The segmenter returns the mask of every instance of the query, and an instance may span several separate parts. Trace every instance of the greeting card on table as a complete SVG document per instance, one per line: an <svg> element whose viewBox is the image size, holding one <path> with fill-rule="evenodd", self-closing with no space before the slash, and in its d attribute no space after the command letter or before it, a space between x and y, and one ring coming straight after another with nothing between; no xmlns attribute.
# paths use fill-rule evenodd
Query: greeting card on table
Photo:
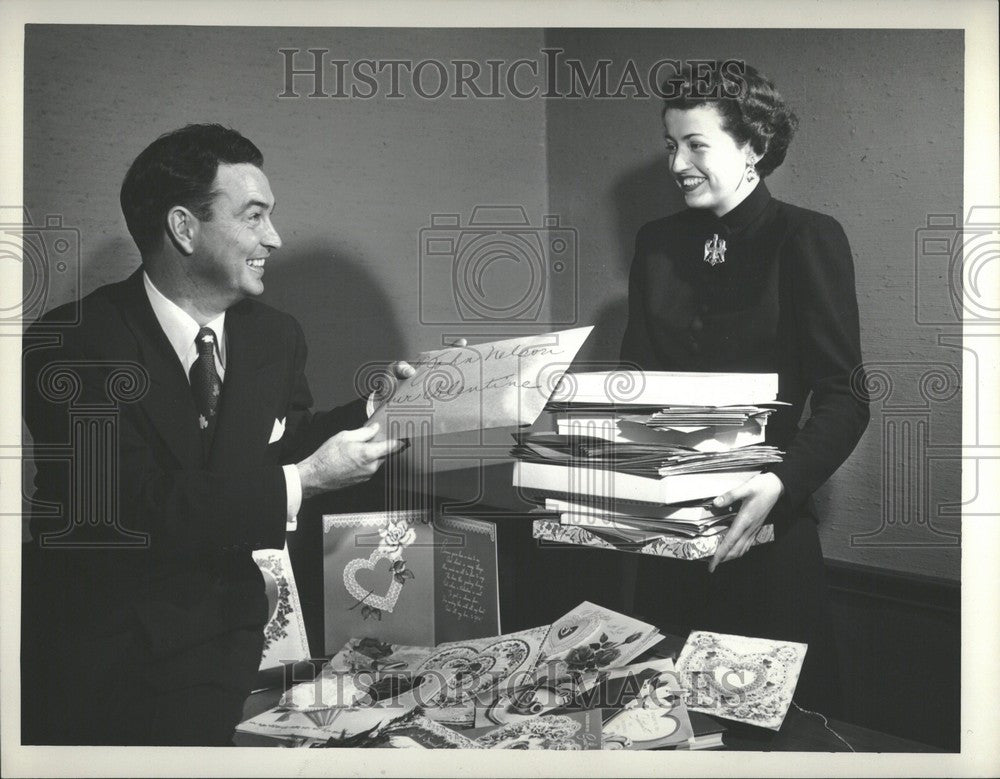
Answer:
<svg viewBox="0 0 1000 779"><path fill-rule="evenodd" d="M604 668L626 664L663 638L654 626L592 603L584 602L552 624L540 650L539 664L553 666L561 661L568 671L583 674L596 672Z"/></svg>
<svg viewBox="0 0 1000 779"><path fill-rule="evenodd" d="M409 675L419 677L427 674L445 679L441 694L428 704L428 717L432 708L451 708L470 703L478 696L512 679L529 673L535 667L548 626L541 626L516 633L444 643L436 646L408 646L385 643L371 638L349 640L329 661L324 673L342 672Z"/></svg>
<svg viewBox="0 0 1000 779"><path fill-rule="evenodd" d="M518 679L516 684L507 684L479 696L475 716L476 727L511 723L524 720L567 705L577 696L589 689L607 675L607 670L624 665L661 640L662 636L654 626L589 602L584 602L549 626L539 650L536 667L531 674Z"/></svg>
<svg viewBox="0 0 1000 779"><path fill-rule="evenodd" d="M423 715L417 709L396 717L365 732L346 737L332 737L323 743L312 743L312 747L357 748L437 749L478 749L482 748L470 738Z"/></svg>
<svg viewBox="0 0 1000 779"><path fill-rule="evenodd" d="M419 511L324 515L324 580L325 652L337 652L351 637L362 636L394 644L433 645L448 641L494 636L500 633L495 524L465 517L442 517Z"/></svg>
<svg viewBox="0 0 1000 779"><path fill-rule="evenodd" d="M780 728L792 700L807 648L806 644L699 631L692 631L677 660L676 667L684 687L693 693L687 708L716 716L775 730Z"/></svg>
<svg viewBox="0 0 1000 779"><path fill-rule="evenodd" d="M600 709L560 714L548 714L521 720L496 727L479 728L465 732L480 748L495 749L596 750L602 749L602 717Z"/></svg>
<svg viewBox="0 0 1000 779"><path fill-rule="evenodd" d="M686 745L694 733L683 699L684 694L676 674L673 662L669 659L657 659L614 670L603 680L600 689L591 692L605 707L603 732L605 749L654 749Z"/></svg>
<svg viewBox="0 0 1000 779"><path fill-rule="evenodd" d="M376 728L400 716L402 710L369 706L365 707L331 707L323 709L303 711L276 706L239 724L236 728L238 732L297 742L304 740L324 742L331 738L356 736Z"/></svg>
<svg viewBox="0 0 1000 779"><path fill-rule="evenodd" d="M264 629L265 636L260 671L309 658L310 654L299 598L286 545L282 550L266 549L254 551L253 557L263 575L268 602L269 617Z"/></svg>
<svg viewBox="0 0 1000 779"><path fill-rule="evenodd" d="M378 735L371 739L369 743L352 743L351 746L414 749L478 749L482 748L471 739L457 731L419 714L411 713L401 717L376 731Z"/></svg>

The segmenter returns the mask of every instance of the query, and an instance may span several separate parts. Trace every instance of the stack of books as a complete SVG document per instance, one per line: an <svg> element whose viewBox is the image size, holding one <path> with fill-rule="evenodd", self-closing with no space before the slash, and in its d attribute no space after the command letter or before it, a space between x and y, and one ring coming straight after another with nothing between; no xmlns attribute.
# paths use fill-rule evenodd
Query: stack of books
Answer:
<svg viewBox="0 0 1000 779"><path fill-rule="evenodd" d="M549 407L556 415L556 433L517 433L511 454L516 458L513 482L524 496L540 505L545 514L534 521L534 537L545 540L689 559L712 556L737 511L712 507L712 499L736 487L782 458L782 452L764 443L766 422L778 395L776 374L629 372L568 374ZM764 525L754 541L762 544L773 539L773 527Z"/></svg>

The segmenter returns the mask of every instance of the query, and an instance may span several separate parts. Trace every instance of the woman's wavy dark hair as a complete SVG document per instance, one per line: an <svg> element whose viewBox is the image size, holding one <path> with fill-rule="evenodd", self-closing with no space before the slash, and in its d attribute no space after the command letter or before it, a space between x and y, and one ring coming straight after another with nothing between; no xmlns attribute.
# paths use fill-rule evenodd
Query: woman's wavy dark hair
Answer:
<svg viewBox="0 0 1000 779"><path fill-rule="evenodd" d="M686 65L679 77L664 83L662 90L666 96L662 115L669 109L689 109L702 105L713 105L722 116L723 128L740 144L749 142L755 152L762 155L755 167L762 179L781 166L798 124L798 119L785 102L771 81L751 66L745 65L741 69L712 68L710 72L693 72L692 66Z"/></svg>

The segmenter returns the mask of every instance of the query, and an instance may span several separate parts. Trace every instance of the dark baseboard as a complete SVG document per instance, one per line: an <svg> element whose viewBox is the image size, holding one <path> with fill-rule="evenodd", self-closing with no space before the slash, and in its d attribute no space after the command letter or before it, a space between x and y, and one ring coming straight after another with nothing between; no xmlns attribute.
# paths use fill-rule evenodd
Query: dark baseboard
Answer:
<svg viewBox="0 0 1000 779"><path fill-rule="evenodd" d="M832 612L839 650L846 721L955 752L960 749L961 651L961 587L959 582L886 571L838 561L828 561L827 568Z"/></svg>

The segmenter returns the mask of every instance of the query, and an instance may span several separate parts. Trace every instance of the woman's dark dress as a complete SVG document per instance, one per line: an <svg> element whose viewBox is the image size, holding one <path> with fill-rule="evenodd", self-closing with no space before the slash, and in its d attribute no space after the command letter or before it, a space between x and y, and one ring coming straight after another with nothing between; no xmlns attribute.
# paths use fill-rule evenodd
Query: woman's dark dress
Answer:
<svg viewBox="0 0 1000 779"><path fill-rule="evenodd" d="M638 233L630 278L628 326L620 350L625 366L649 370L778 373L780 400L788 402L769 418L766 441L786 451L785 461L768 469L780 477L786 491L771 514L776 530L776 541L752 548L742 558L722 564L710 576L706 564L641 557L636 591L637 611L661 624L805 642L810 645L795 700L835 714L838 707L836 657L827 605L822 556L809 496L842 464L860 439L870 417L866 400L852 389L852 375L862 364L852 255L846 236L836 219L773 199L762 181L744 201L720 219L709 211L689 209L644 225ZM725 262L712 266L704 261L705 242L715 235L726 242ZM800 430L799 422L810 391L811 415ZM863 388L863 376L855 375L853 387Z"/></svg>

